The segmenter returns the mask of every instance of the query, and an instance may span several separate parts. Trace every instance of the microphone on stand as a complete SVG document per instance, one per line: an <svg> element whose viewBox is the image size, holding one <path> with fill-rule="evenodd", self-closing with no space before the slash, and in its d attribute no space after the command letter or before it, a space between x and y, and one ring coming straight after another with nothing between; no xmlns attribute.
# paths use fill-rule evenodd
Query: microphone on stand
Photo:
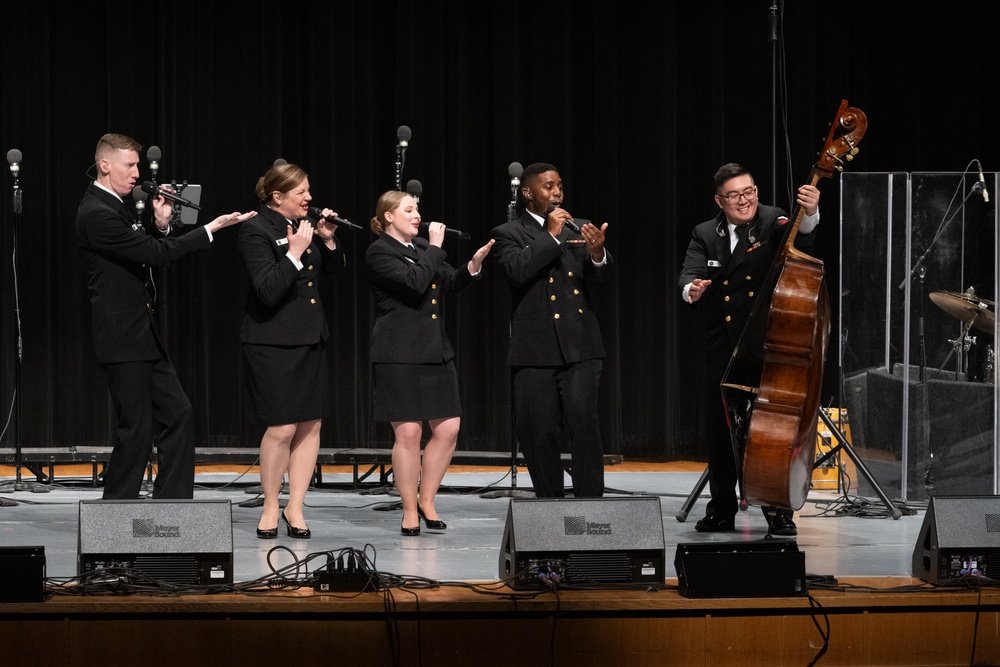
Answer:
<svg viewBox="0 0 1000 667"><path fill-rule="evenodd" d="M156 196L161 196L172 202L180 205L189 207L195 210L200 210L200 206L176 194L156 185L152 182L148 181L144 181L141 187L142 190L151 195Z"/></svg>
<svg viewBox="0 0 1000 667"><path fill-rule="evenodd" d="M516 205L517 191L520 184L520 177L523 172L523 168L520 162L511 162L508 168L508 173L511 180L511 200L508 206L508 222L515 220L516 216Z"/></svg>
<svg viewBox="0 0 1000 667"><path fill-rule="evenodd" d="M403 166L405 162L405 153L412 135L411 129L405 125L401 125L397 130L396 161L396 174L395 179L397 192L401 189L401 177Z"/></svg>
<svg viewBox="0 0 1000 667"><path fill-rule="evenodd" d="M445 236L452 236L463 239L471 239L470 235L464 232L446 226L445 231ZM419 228L422 232L426 232L429 226L430 222L421 221L419 224Z"/></svg>
<svg viewBox="0 0 1000 667"><path fill-rule="evenodd" d="M146 206L147 194L141 185L135 185L132 191L132 195L138 218L137 222L133 224L132 228L137 231L142 231L142 215Z"/></svg>
<svg viewBox="0 0 1000 667"><path fill-rule="evenodd" d="M987 189L981 164L978 159L976 160L979 170L979 186L983 199L984 203L989 203L989 197Z"/></svg>
<svg viewBox="0 0 1000 667"><path fill-rule="evenodd" d="M308 207L308 217L316 221L323 220L337 224L353 231L362 231L364 228L348 220L338 217L325 218L322 214L322 210L317 207Z"/></svg>
<svg viewBox="0 0 1000 667"><path fill-rule="evenodd" d="M406 189L407 193L415 199L418 204L422 193L422 186L419 180L411 179L407 184Z"/></svg>
<svg viewBox="0 0 1000 667"><path fill-rule="evenodd" d="M162 158L162 154L160 148L154 145L148 148L147 153L147 160L148 160L153 181L155 184L159 166L159 162Z"/></svg>
<svg viewBox="0 0 1000 667"><path fill-rule="evenodd" d="M286 159L281 158L278 158L274 160L272 167L278 167L284 165L289 163L285 160Z"/></svg>
<svg viewBox="0 0 1000 667"><path fill-rule="evenodd" d="M10 149L7 153L7 158L9 165L9 169L14 179L13 188L13 213L20 214L23 208L22 191L19 186L19 180L20 164L23 158L21 151L17 149Z"/></svg>

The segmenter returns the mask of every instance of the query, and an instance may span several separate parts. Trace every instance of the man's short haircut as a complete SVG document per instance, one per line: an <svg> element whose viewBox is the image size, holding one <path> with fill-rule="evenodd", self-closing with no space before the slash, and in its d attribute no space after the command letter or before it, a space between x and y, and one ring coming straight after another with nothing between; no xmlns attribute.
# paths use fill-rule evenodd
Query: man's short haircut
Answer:
<svg viewBox="0 0 1000 667"><path fill-rule="evenodd" d="M731 162L723 165L716 172L713 180L717 192L721 189L724 183L733 178L744 175L748 175L753 179L752 175L748 168L738 163Z"/></svg>
<svg viewBox="0 0 1000 667"><path fill-rule="evenodd" d="M107 133L100 138L95 151L95 162L99 162L102 159L106 158L112 153L117 150L133 150L138 154L142 149L142 145L132 138L125 135L114 133Z"/></svg>
<svg viewBox="0 0 1000 667"><path fill-rule="evenodd" d="M534 163L529 165L522 171L521 180L522 185L526 185L535 177L548 171L556 171L558 174L558 170L554 165L547 163Z"/></svg>

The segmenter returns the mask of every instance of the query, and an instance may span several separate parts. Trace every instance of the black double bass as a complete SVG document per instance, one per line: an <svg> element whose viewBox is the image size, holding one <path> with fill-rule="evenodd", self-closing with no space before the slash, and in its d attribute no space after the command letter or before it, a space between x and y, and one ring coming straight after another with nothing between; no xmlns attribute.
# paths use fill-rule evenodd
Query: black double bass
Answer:
<svg viewBox="0 0 1000 667"><path fill-rule="evenodd" d="M760 292L771 297L756 302L729 363L721 385L727 415L738 415L730 423L735 452L743 451L741 494L746 503L797 510L804 504L810 484L823 376L830 329L830 303L824 279L824 262L793 247L804 212L800 205ZM849 107L845 99L841 104L827 139L811 172L809 183L815 186L819 179L843 170L843 162L852 160L868 125L863 111Z"/></svg>

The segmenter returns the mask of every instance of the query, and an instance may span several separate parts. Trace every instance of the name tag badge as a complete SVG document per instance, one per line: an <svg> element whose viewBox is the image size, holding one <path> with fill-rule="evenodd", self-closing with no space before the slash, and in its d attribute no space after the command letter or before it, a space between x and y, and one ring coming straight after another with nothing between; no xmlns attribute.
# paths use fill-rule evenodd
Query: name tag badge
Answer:
<svg viewBox="0 0 1000 667"><path fill-rule="evenodd" d="M717 260L708 260L707 262L707 266L711 268L721 268L721 263Z"/></svg>
<svg viewBox="0 0 1000 667"><path fill-rule="evenodd" d="M275 241L277 246L287 245L288 243L288 239L286 238L282 238Z"/></svg>

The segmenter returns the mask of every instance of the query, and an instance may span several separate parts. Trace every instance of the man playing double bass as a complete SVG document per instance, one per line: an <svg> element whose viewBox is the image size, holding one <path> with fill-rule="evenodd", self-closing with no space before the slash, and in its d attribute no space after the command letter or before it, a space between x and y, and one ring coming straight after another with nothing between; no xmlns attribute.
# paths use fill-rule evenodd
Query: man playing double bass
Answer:
<svg viewBox="0 0 1000 667"><path fill-rule="evenodd" d="M782 241L790 221L785 212L778 208L759 204L757 187L749 170L736 162L720 166L714 177L715 201L720 210L715 217L696 226L687 250L679 280L683 299L690 304L698 304L705 334L706 374L703 398L707 413L704 437L708 460L710 499L705 516L694 527L701 532L734 531L738 502L736 491L738 475L729 425L720 387L728 365L755 303L764 297L761 290L771 265L783 246ZM819 221L819 189L807 184L798 188L797 201L804 213L794 244L799 250L810 254L815 240L814 231ZM764 507L774 535L793 536L797 533L792 510L779 507L772 518Z"/></svg>

